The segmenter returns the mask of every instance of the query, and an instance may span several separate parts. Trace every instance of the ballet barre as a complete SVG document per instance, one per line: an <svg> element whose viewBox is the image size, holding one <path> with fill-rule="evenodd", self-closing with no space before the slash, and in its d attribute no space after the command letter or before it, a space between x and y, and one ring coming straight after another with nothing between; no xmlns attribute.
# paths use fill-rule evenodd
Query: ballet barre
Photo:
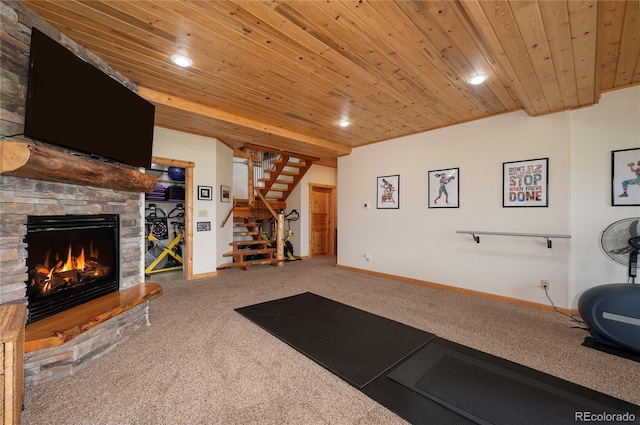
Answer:
<svg viewBox="0 0 640 425"><path fill-rule="evenodd" d="M456 233L465 234L471 234L476 243L480 243L480 237L477 235L486 235L509 236L532 237L536 237L545 238L547 242L547 248L552 248L552 243L551 239L568 239L572 237L570 235L554 234L523 233L511 232L499 232L477 231L461 230L457 230Z"/></svg>

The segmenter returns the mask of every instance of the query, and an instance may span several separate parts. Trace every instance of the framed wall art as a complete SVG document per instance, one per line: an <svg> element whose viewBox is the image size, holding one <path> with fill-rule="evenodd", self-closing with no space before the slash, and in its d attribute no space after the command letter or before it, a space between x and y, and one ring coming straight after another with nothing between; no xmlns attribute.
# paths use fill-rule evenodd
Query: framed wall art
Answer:
<svg viewBox="0 0 640 425"><path fill-rule="evenodd" d="M212 187L210 186L198 186L198 199L201 200L205 200L210 201L213 199L212 196Z"/></svg>
<svg viewBox="0 0 640 425"><path fill-rule="evenodd" d="M399 175L391 175L389 176L377 177L377 209L399 209Z"/></svg>
<svg viewBox="0 0 640 425"><path fill-rule="evenodd" d="M459 168L451 168L447 169L428 171L428 208L458 208L460 203L459 194Z"/></svg>
<svg viewBox="0 0 640 425"><path fill-rule="evenodd" d="M612 151L612 206L640 206L640 148L632 148L628 149Z"/></svg>
<svg viewBox="0 0 640 425"><path fill-rule="evenodd" d="M198 232L203 231L211 231L211 222L197 222L197 230Z"/></svg>
<svg viewBox="0 0 640 425"><path fill-rule="evenodd" d="M231 187L229 186L221 185L220 188L220 198L221 202L225 202L230 203L231 201Z"/></svg>
<svg viewBox="0 0 640 425"><path fill-rule="evenodd" d="M541 158L528 160L508 162L503 163L503 207L548 207L548 158Z"/></svg>

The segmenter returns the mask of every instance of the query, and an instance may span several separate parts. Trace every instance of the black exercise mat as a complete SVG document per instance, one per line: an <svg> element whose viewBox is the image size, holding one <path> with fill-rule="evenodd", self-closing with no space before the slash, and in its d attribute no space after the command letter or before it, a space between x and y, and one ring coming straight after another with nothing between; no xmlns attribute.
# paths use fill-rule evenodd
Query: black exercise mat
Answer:
<svg viewBox="0 0 640 425"><path fill-rule="evenodd" d="M312 293L306 292L301 294L236 309L237 312L353 385L360 389L428 342L434 335L389 319L334 301Z"/></svg>
<svg viewBox="0 0 640 425"><path fill-rule="evenodd" d="M413 425L476 425L476 422L469 419L387 377L387 374L383 374L362 388L361 392L377 402L403 419ZM390 370L392 371L396 368L401 367L403 363L401 363Z"/></svg>
<svg viewBox="0 0 640 425"><path fill-rule="evenodd" d="M387 375L391 379L479 424L558 424L574 424L587 415L605 414L598 423L622 422L640 424L640 407L535 370L440 338L436 337ZM615 415L627 413L627 421L621 420Z"/></svg>

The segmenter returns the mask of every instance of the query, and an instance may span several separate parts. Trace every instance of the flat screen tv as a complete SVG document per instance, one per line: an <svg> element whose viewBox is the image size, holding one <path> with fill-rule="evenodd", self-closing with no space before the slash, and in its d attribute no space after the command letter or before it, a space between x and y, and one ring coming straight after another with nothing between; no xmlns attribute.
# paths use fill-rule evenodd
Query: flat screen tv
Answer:
<svg viewBox="0 0 640 425"><path fill-rule="evenodd" d="M33 27L31 41L24 134L33 139L132 166L150 168L151 164L155 106L97 68L81 59L69 50Z"/></svg>

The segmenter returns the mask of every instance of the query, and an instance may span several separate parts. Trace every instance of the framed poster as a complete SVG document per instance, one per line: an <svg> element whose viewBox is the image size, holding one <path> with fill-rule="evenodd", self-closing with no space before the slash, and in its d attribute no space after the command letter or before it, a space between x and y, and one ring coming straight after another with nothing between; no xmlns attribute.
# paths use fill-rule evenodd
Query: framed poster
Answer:
<svg viewBox="0 0 640 425"><path fill-rule="evenodd" d="M399 209L399 175L391 175L389 176L377 177L377 209Z"/></svg>
<svg viewBox="0 0 640 425"><path fill-rule="evenodd" d="M451 168L447 169L428 171L428 208L459 208L459 168Z"/></svg>
<svg viewBox="0 0 640 425"><path fill-rule="evenodd" d="M220 198L221 202L225 202L230 203L231 201L231 187L223 185L221 185L220 188Z"/></svg>
<svg viewBox="0 0 640 425"><path fill-rule="evenodd" d="M528 160L508 162L503 163L503 207L548 207L548 158L542 158Z"/></svg>
<svg viewBox="0 0 640 425"><path fill-rule="evenodd" d="M201 200L206 200L211 201L212 199L212 187L210 186L198 186L198 199Z"/></svg>
<svg viewBox="0 0 640 425"><path fill-rule="evenodd" d="M612 151L612 206L640 206L640 148L632 148L630 149Z"/></svg>

